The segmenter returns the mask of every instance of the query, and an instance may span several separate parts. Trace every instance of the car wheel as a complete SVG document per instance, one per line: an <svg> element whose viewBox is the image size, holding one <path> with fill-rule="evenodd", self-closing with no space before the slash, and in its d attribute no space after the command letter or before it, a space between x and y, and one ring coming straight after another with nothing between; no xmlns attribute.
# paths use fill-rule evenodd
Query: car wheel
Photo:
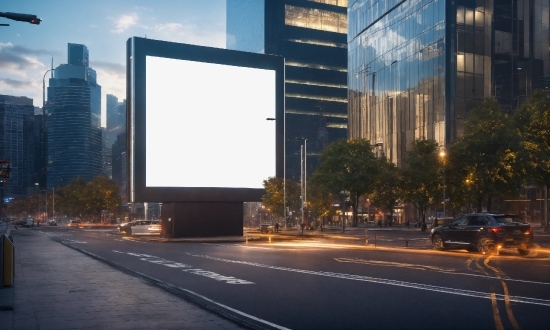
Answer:
<svg viewBox="0 0 550 330"><path fill-rule="evenodd" d="M485 254L489 254L493 252L494 250L494 245L493 240L490 239L485 237L480 237L477 243L477 251L480 253Z"/></svg>
<svg viewBox="0 0 550 330"><path fill-rule="evenodd" d="M527 248L518 248L518 253L523 256L525 256L529 254L530 250Z"/></svg>
<svg viewBox="0 0 550 330"><path fill-rule="evenodd" d="M445 247L443 239L441 235L439 234L435 234L433 237L432 241L434 246L434 249L439 250L443 250Z"/></svg>

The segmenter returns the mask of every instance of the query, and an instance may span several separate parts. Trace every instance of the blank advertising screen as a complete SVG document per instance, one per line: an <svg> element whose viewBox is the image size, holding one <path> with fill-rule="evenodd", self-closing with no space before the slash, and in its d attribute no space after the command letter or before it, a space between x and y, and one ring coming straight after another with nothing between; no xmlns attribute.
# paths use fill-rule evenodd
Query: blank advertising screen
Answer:
<svg viewBox="0 0 550 330"><path fill-rule="evenodd" d="M276 70L262 69L150 56L146 56L146 183L146 187L211 187L234 188L262 188L263 180L276 175L276 159L275 122L266 119L276 117Z"/></svg>
<svg viewBox="0 0 550 330"><path fill-rule="evenodd" d="M284 57L132 37L127 41L127 151L126 156L127 192L128 202L228 202L261 201L264 194L263 181L271 177L284 177Z"/></svg>

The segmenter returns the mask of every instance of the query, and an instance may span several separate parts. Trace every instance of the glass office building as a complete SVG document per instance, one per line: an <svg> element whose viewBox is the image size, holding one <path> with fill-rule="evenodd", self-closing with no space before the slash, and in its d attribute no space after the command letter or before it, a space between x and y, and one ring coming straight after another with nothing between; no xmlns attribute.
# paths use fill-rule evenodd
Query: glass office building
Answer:
<svg viewBox="0 0 550 330"><path fill-rule="evenodd" d="M4 197L25 196L29 187L34 187L34 173L35 149L34 126L34 111L33 100L29 98L5 95L0 95L0 160L7 160L11 162L10 166L11 168L10 179L5 179L4 188Z"/></svg>
<svg viewBox="0 0 550 330"><path fill-rule="evenodd" d="M48 115L47 121L48 147L47 184L48 188L65 185L80 176L87 182L102 173L102 142L101 119L101 86L97 84L95 71L87 66L87 61L81 62L74 64L64 64L57 67L54 71L54 77L49 80L47 109ZM69 44L69 52L73 49L85 48L80 53L89 54L87 49L83 44L76 48L74 44Z"/></svg>
<svg viewBox="0 0 550 330"><path fill-rule="evenodd" d="M317 163L320 152L330 143L347 137L347 46L346 42L347 26L347 0L228 0L226 4L227 10L227 49L278 55L285 57L285 83L286 153L286 177L295 181L300 181L301 165L300 147L307 138L307 176L310 176Z"/></svg>
<svg viewBox="0 0 550 330"><path fill-rule="evenodd" d="M549 51L549 2L540 0L357 0L349 3L348 62L349 137L383 142L383 153L399 166L413 140L422 138L434 140L444 147L463 133L465 120L471 110L477 106L486 98L495 97L509 112L518 107L532 90L543 85L550 74Z"/></svg>

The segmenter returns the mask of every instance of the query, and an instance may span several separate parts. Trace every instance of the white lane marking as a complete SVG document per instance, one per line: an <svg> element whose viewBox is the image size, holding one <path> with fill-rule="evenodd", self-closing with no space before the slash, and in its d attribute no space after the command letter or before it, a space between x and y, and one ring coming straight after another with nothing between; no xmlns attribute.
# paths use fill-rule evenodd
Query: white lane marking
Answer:
<svg viewBox="0 0 550 330"><path fill-rule="evenodd" d="M457 272L453 269L447 269L434 266L427 266L423 265L381 261L367 260L355 258L333 258L339 262L364 264L380 266L391 266L398 267L421 270L429 270L447 274L469 276L485 278L526 283L542 285L550 285L550 282L545 282L533 281L517 279L509 278L505 278L505 279L494 276L478 274Z"/></svg>
<svg viewBox="0 0 550 330"><path fill-rule="evenodd" d="M74 244L87 244L87 242L84 242L72 240L64 240L64 242Z"/></svg>
<svg viewBox="0 0 550 330"><path fill-rule="evenodd" d="M417 283L371 277L351 274L317 271L313 271L301 269L296 269L285 267L272 266L258 263L220 258L206 255L198 255L187 252L186 254L190 256L231 263L241 264L246 265L270 269L321 276L343 279L391 285L396 286L417 289L437 292L486 299L492 300L491 293L482 292L436 286ZM516 296L508 296L509 300L518 303L532 304L546 306L550 306L550 300ZM497 294L496 296L498 300L505 301L505 295Z"/></svg>
<svg viewBox="0 0 550 330"><path fill-rule="evenodd" d="M129 252L124 252L113 250L113 252L118 253L131 255L140 258L140 260L147 261L153 263L162 265L173 268L182 268L182 271L188 272L193 274L202 276L224 282L228 284L254 284L256 283L245 280L238 279L234 277L230 276L225 276L213 272L200 269L190 269L193 267L189 265L168 260L158 257L146 254L133 253Z"/></svg>

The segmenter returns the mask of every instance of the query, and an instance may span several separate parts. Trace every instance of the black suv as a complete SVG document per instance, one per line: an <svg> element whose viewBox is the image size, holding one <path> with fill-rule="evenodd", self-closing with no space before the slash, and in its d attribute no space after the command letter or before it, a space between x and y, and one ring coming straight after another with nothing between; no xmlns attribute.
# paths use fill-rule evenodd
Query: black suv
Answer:
<svg viewBox="0 0 550 330"><path fill-rule="evenodd" d="M515 215L478 213L459 216L459 217L442 226L434 228L430 231L430 236L435 249L456 248L465 248L471 251L477 251L484 254L491 252L500 247L516 247L521 255L527 255L533 239L533 234L531 226L521 218Z"/></svg>

